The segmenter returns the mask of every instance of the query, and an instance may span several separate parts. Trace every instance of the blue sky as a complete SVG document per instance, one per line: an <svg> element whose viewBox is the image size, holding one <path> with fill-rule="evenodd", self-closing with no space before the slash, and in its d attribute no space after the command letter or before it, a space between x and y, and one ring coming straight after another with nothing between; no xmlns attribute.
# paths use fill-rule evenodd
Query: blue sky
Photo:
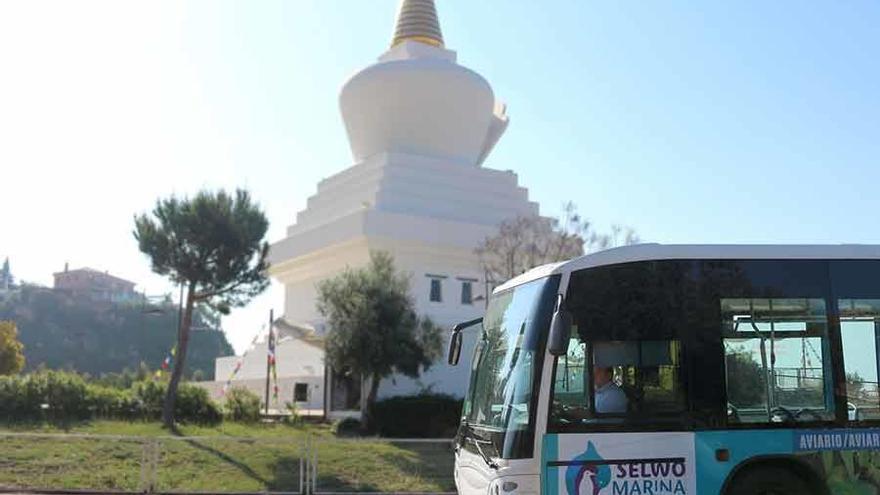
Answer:
<svg viewBox="0 0 880 495"><path fill-rule="evenodd" d="M663 242L879 242L880 232L865 221L880 204L874 190L880 176L880 4L824 4L746 2L697 8L686 2L473 2L440 0L438 6L448 47L458 51L460 62L482 73L509 107L511 127L486 165L516 171L547 214L557 211L561 202L570 199L600 225L618 221L635 226L648 239ZM248 119L256 133L276 146L306 148L313 159L290 179L302 193L288 203L298 206L317 180L350 164L350 157L336 106L337 90L347 76L375 58L387 46L395 2L322 2L294 4L229 4L217 14L222 20L214 38L192 41L200 60L220 42L235 62L227 75L217 63L204 67L208 78L234 79L235 90L251 95L252 108L225 109L233 127Z"/></svg>
<svg viewBox="0 0 880 495"><path fill-rule="evenodd" d="M483 74L508 107L511 125L485 165L515 171L545 214L555 214L570 199L601 228L617 222L634 226L646 240L669 243L880 243L876 221L880 173L880 4L873 2L730 2L696 6L691 2L616 2L496 0L437 0L446 46L458 52L459 62ZM149 269L130 235L132 214L149 208L158 196L191 193L202 187L248 186L270 214L272 240L278 240L322 179L352 164L337 104L338 90L346 78L382 54L390 40L397 0L212 1L128 3L92 0L73 3L38 1L0 3L0 53L5 75L0 80L0 173L7 207L0 208L0 257L8 255L18 276L47 284L65 262L105 269L137 281L151 293L168 289ZM282 306L279 288L228 320L231 340L240 350L269 306Z"/></svg>

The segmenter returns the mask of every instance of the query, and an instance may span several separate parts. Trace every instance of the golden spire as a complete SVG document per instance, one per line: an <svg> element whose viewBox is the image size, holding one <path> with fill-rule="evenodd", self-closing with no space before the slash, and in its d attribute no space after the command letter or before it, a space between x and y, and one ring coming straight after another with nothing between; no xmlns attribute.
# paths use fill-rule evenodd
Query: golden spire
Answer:
<svg viewBox="0 0 880 495"><path fill-rule="evenodd" d="M399 8L395 30L391 46L393 47L407 40L415 41L439 47L444 46L435 5L433 0L402 0Z"/></svg>

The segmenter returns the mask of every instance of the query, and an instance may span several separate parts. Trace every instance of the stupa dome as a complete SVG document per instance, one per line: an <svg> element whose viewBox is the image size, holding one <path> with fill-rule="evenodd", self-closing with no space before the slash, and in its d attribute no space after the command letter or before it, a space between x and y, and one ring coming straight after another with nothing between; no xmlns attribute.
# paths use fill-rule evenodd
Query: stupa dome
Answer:
<svg viewBox="0 0 880 495"><path fill-rule="evenodd" d="M381 152L401 152L448 159L463 164L476 165L481 163L506 127L507 119L502 105L496 105L494 94L488 82L477 73L456 63L455 52L445 50L433 0L404 0L401 4L391 48L375 63L355 74L342 86L340 105L354 159L356 163Z"/></svg>

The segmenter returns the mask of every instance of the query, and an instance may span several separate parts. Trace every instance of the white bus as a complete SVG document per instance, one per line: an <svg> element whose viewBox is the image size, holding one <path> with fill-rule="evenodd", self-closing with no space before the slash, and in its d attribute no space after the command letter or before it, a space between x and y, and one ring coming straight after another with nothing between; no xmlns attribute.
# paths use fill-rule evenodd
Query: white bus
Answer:
<svg viewBox="0 0 880 495"><path fill-rule="evenodd" d="M877 384L880 341L880 246L669 246L649 244L619 248L533 269L493 290L484 318L455 326L449 349L449 364L458 363L463 337L477 338L456 446L455 479L459 494L511 495L532 493L580 495L755 494L880 494L880 391Z"/></svg>

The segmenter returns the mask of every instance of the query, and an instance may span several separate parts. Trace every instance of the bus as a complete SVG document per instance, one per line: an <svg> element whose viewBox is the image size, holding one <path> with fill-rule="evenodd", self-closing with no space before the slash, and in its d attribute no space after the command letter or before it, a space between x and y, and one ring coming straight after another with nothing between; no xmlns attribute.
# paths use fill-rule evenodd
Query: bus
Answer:
<svg viewBox="0 0 880 495"><path fill-rule="evenodd" d="M449 346L449 364L458 364L464 340L475 341L468 387L455 444L455 482L459 494L675 495L834 494L880 494L880 391L877 386L880 339L880 246L731 246L647 244L617 248L533 269L493 289L484 317L454 326Z"/></svg>

